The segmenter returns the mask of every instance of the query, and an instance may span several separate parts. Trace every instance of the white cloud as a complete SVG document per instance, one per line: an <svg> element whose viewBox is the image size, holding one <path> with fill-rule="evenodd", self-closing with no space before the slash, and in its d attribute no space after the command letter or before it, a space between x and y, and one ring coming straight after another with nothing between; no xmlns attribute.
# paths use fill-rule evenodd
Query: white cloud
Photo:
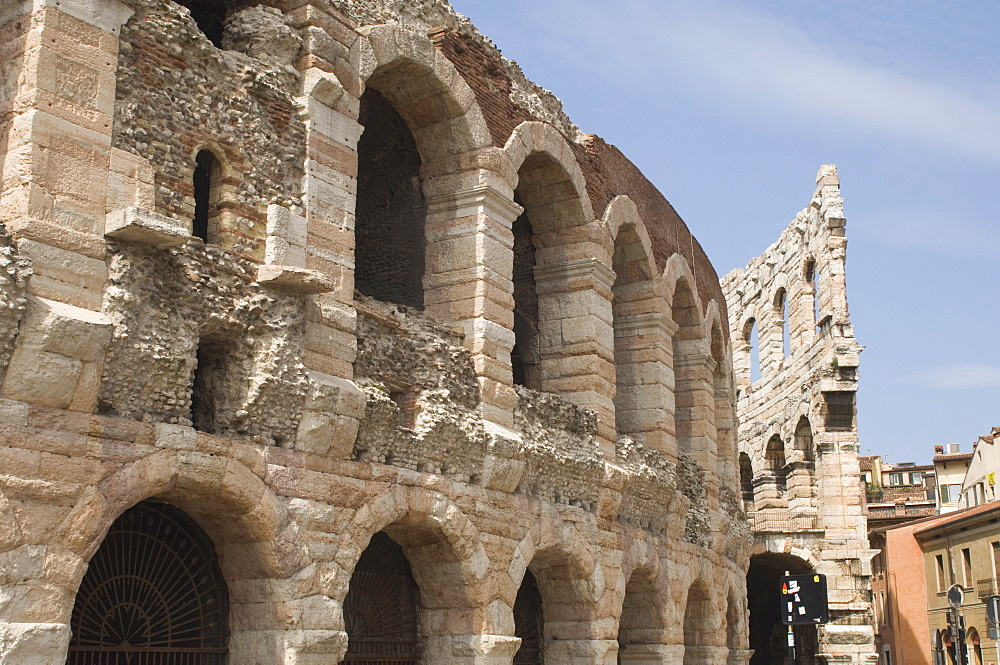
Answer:
<svg viewBox="0 0 1000 665"><path fill-rule="evenodd" d="M814 124L817 132L840 131L849 126L892 135L992 161L1000 161L1000 110L980 97L943 82L908 76L868 63L849 60L836 45L820 45L799 28L744 5L726 1L698 3L646 0L623 0L620 10L609 16L604 4L588 13L576 3L565 3L571 21L574 14L590 28L577 31L583 41L600 40L600 45L576 43L580 53L611 60L619 76L638 76L644 86L659 80L664 97L677 93L663 88L665 82L681 77L704 93L745 110L750 109Z"/></svg>
<svg viewBox="0 0 1000 665"><path fill-rule="evenodd" d="M935 389L967 389L1000 388L1000 366L993 365L955 364L937 366L924 373L898 378L897 383L915 384L923 387Z"/></svg>

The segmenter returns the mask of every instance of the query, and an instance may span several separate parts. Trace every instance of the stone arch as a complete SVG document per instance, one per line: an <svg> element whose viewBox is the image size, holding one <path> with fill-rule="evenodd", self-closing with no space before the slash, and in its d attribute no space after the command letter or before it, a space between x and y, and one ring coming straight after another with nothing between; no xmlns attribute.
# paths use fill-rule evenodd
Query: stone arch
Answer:
<svg viewBox="0 0 1000 665"><path fill-rule="evenodd" d="M514 176L510 181L516 202L524 210L513 223L514 257L511 273L514 296L514 347L511 356L517 383L533 389L559 394L598 413L598 437L605 455L613 456L614 425L613 338L611 303L613 281L607 235L596 222L583 175L570 143L547 123L532 121L517 126L503 150Z"/></svg>
<svg viewBox="0 0 1000 665"><path fill-rule="evenodd" d="M458 213L454 206L432 208L432 199L462 188L452 176L476 161L462 156L492 148L490 133L472 90L453 65L426 36L396 24L363 27L350 55L357 74L359 124L367 126L357 143L357 194L355 198L355 282L360 291L378 299L418 308L442 302L449 280L442 275L460 267L455 260L476 266L478 256L473 247L455 248L454 231L443 231ZM389 234L399 241L388 244L382 241ZM338 91L327 85L334 98ZM442 232L431 232L429 224Z"/></svg>
<svg viewBox="0 0 1000 665"><path fill-rule="evenodd" d="M576 527L553 518L538 521L516 547L508 572L515 589L519 587L526 571L531 570L540 590L544 611L544 661L549 662L568 662L572 653L577 653L581 644L599 636L593 634L601 597L605 587L604 573L588 543ZM503 600L512 608L516 598L512 596ZM605 648L612 646L605 640Z"/></svg>
<svg viewBox="0 0 1000 665"><path fill-rule="evenodd" d="M705 432L707 423L701 422L714 412L710 345L705 334L703 310L697 291L697 281L684 258L675 254L668 261L664 276L666 289L669 293L670 317L676 329L672 342L672 364L674 377L675 425L678 454L691 454L705 470L714 470L715 456L715 442Z"/></svg>
<svg viewBox="0 0 1000 665"><path fill-rule="evenodd" d="M684 646L683 665L708 665L715 662L721 619L709 584L699 577L688 588L684 599L683 632Z"/></svg>
<svg viewBox="0 0 1000 665"><path fill-rule="evenodd" d="M791 337L789 330L789 292L784 286L779 286L775 291L772 301L772 316L774 321L769 335L772 348L772 354L775 367L779 367L784 360L792 354ZM781 282L786 281L782 278Z"/></svg>
<svg viewBox="0 0 1000 665"><path fill-rule="evenodd" d="M778 492L781 493L785 491L787 484L787 460L784 442L779 434L775 434L768 438L765 449L765 458L767 465L767 469Z"/></svg>
<svg viewBox="0 0 1000 665"><path fill-rule="evenodd" d="M98 550L113 522L129 508L150 497L177 507L193 520L212 541L229 592L231 615L229 654L234 661L286 658L282 650L305 648L329 641L332 634L319 618L295 645L270 645L276 651L264 656L258 636L260 632L290 629L289 616L306 608L333 621L334 613L330 598L314 591L306 581L313 573L309 551L281 500L251 470L236 460L190 451L179 453L171 450L158 452L130 463L106 477L79 500L61 526L56 540L86 561ZM69 593L74 595L83 573L82 568Z"/></svg>
<svg viewBox="0 0 1000 665"><path fill-rule="evenodd" d="M419 591L419 622L425 662L472 663L472 655L467 662L460 653L469 654L477 648L483 634L491 634L495 629L489 622L486 576L490 565L477 528L452 501L440 493L413 486L396 485L371 500L358 510L345 528L337 555L337 562L343 571L329 592L341 603L348 589L355 565L375 534L383 532L402 548Z"/></svg>
<svg viewBox="0 0 1000 665"><path fill-rule="evenodd" d="M668 452L662 425L670 413L665 406L670 396L667 378L669 359L665 351L665 341L673 333L663 313L664 306L650 240L644 224L633 201L628 196L617 196L608 206L602 219L612 241L612 266L615 276L612 292L612 325L614 333L615 404L615 427L618 436L631 435L648 448Z"/></svg>
<svg viewBox="0 0 1000 665"><path fill-rule="evenodd" d="M779 581L786 571L792 574L807 574L815 572L816 562L810 553L793 551L789 552L764 552L751 557L747 578L747 590L750 615L749 635L750 647L755 652L751 661L753 665L776 665L784 663L787 630L780 620L780 594L776 593L780 586ZM797 656L804 665L818 665L817 653L819 649L818 634L815 626L796 626L795 631Z"/></svg>
<svg viewBox="0 0 1000 665"><path fill-rule="evenodd" d="M375 87L384 95L406 122L412 132L425 168L430 163L491 146L491 136L481 110L469 85L453 65L425 35L398 25L373 25L358 29L361 36L352 48L351 58L354 63L362 88Z"/></svg>
<svg viewBox="0 0 1000 665"><path fill-rule="evenodd" d="M745 511L749 512L753 510L754 504L755 490L754 488L755 482L753 466L749 455L745 452L739 452L739 471L741 495Z"/></svg>
<svg viewBox="0 0 1000 665"><path fill-rule="evenodd" d="M718 302L713 300L708 303L706 314L706 325L708 332L712 388L711 402L714 432L712 437L715 443L716 467L720 485L729 486L736 480L737 474L736 466L738 453L736 442L737 423L735 405L735 395L731 349L724 334L726 327Z"/></svg>
<svg viewBox="0 0 1000 665"><path fill-rule="evenodd" d="M632 547L628 548L616 589L622 601L618 625L619 662L623 664L655 662L667 662L671 653L672 632L669 617L671 583L666 570L661 564L655 547L647 541L634 541Z"/></svg>

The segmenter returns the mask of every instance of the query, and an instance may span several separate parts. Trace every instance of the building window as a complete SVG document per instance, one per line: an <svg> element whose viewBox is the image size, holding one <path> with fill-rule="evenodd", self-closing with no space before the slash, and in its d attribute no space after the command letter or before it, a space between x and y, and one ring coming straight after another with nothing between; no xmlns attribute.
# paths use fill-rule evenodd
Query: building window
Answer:
<svg viewBox="0 0 1000 665"><path fill-rule="evenodd" d="M1000 584L1000 541L993 541L991 544L993 558L994 578Z"/></svg>
<svg viewBox="0 0 1000 665"><path fill-rule="evenodd" d="M221 211L221 194L223 170L220 161L212 151L207 149L201 149L196 156L196 167L193 174L193 181L195 208L191 234L206 242L218 243L219 226L218 222Z"/></svg>
<svg viewBox="0 0 1000 665"><path fill-rule="evenodd" d="M922 485L922 472L910 472L910 484L915 485Z"/></svg>
<svg viewBox="0 0 1000 665"><path fill-rule="evenodd" d="M944 556L940 554L935 556L936 566L936 572L937 588L938 592L943 592L946 587L946 580L944 562Z"/></svg>
<svg viewBox="0 0 1000 665"><path fill-rule="evenodd" d="M971 552L970 548L963 548L962 551L963 573L963 583L965 588L971 588L973 585L972 564L971 557Z"/></svg>
<svg viewBox="0 0 1000 665"><path fill-rule="evenodd" d="M958 502L961 496L962 484L949 484L941 486L941 497L942 503Z"/></svg>
<svg viewBox="0 0 1000 665"><path fill-rule="evenodd" d="M893 486L903 485L903 473L890 473L889 476L889 485Z"/></svg>
<svg viewBox="0 0 1000 665"><path fill-rule="evenodd" d="M851 430L854 422L854 407L855 393L851 391L829 391L823 392L826 414L825 423L827 430Z"/></svg>

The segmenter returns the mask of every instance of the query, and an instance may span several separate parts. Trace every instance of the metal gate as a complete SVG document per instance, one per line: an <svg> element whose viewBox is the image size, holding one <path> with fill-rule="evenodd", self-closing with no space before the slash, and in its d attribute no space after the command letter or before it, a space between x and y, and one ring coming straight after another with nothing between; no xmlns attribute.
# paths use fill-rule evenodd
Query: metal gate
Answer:
<svg viewBox="0 0 1000 665"><path fill-rule="evenodd" d="M115 522L92 559L78 591L71 620L72 637L66 665L224 665L226 661L228 632L228 596L211 542L200 528L181 511L169 505L146 501L123 513Z"/></svg>
<svg viewBox="0 0 1000 665"><path fill-rule="evenodd" d="M407 665L419 663L420 653L417 626L418 590L402 548L383 532L379 532L373 537L369 546L361 556L352 576L349 589L344 601L345 626L349 637L347 653L343 663L364 663L368 665Z"/></svg>

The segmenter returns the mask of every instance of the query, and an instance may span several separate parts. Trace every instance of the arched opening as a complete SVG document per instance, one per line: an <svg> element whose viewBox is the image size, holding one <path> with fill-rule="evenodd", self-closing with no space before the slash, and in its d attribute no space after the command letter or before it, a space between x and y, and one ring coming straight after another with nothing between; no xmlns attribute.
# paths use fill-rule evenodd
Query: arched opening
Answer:
<svg viewBox="0 0 1000 665"><path fill-rule="evenodd" d="M67 660L67 665L105 665L111 663L154 663L158 665L223 665L227 661L229 629L229 603L227 591L211 540L184 512L170 505L153 501L143 501L119 516L91 560L78 592L71 620L72 637Z"/></svg>
<svg viewBox="0 0 1000 665"><path fill-rule="evenodd" d="M525 571L524 577L518 591L513 610L515 626L515 636L521 639L521 644L513 659L514 665L541 665L544 661L544 612L541 594L534 576L530 571Z"/></svg>
<svg viewBox="0 0 1000 665"><path fill-rule="evenodd" d="M620 435L635 435L659 425L659 417L649 415L649 390L656 379L650 372L653 363L649 362L652 351L647 340L649 336L648 325L637 324L653 308L650 261L634 224L624 224L619 228L615 241L612 265L615 276L612 292L612 324L614 335L615 394L614 398L616 431Z"/></svg>
<svg viewBox="0 0 1000 665"><path fill-rule="evenodd" d="M513 268L514 332L515 342L511 355L514 384L535 390L541 390L540 374L540 354L538 335L538 296L534 272L536 264L536 250L533 228L526 208L513 224ZM515 192L515 202L524 207L517 192Z"/></svg>
<svg viewBox="0 0 1000 665"><path fill-rule="evenodd" d="M969 665L984 665L982 645L980 634L975 627L971 627L967 630L966 639L966 643L969 654Z"/></svg>
<svg viewBox="0 0 1000 665"><path fill-rule="evenodd" d="M807 470L812 471L815 463L815 450L811 426L808 417L803 415L798 422L794 434L794 449L800 453L804 466Z"/></svg>
<svg viewBox="0 0 1000 665"><path fill-rule="evenodd" d="M699 388L700 352L700 316L692 290L687 280L682 278L677 281L671 305L671 318L678 327L673 339L673 356L675 407L675 426L679 453L683 454L692 452L698 402L697 393Z"/></svg>
<svg viewBox="0 0 1000 665"><path fill-rule="evenodd" d="M419 592L407 559L401 547L384 532L378 532L373 537L357 563L343 605L345 629L348 635L348 648L343 662L394 665L406 665L420 662L421 648L418 631Z"/></svg>
<svg viewBox="0 0 1000 665"><path fill-rule="evenodd" d="M759 338L756 319L750 317L743 326L742 336L747 356L746 359L747 365L744 371L746 371L751 384L760 380L761 376L761 372L759 348Z"/></svg>
<svg viewBox="0 0 1000 665"><path fill-rule="evenodd" d="M779 435L774 435L767 441L765 457L768 465L768 469L773 476L775 485L779 492L785 491L787 484L787 468L783 442Z"/></svg>
<svg viewBox="0 0 1000 665"><path fill-rule="evenodd" d="M790 356L791 352L791 346L790 331L788 321L788 312L787 291L783 288L779 288L775 297L774 307L778 325L780 326L780 336L782 352L781 357L786 358Z"/></svg>
<svg viewBox="0 0 1000 665"><path fill-rule="evenodd" d="M240 356L242 350L237 335L230 331L230 334L202 334L195 352L195 364L191 386L190 416L193 427L197 430L214 434L232 433L237 411L245 395L245 377Z"/></svg>
<svg viewBox="0 0 1000 665"><path fill-rule="evenodd" d="M644 571L634 571L626 585L621 616L619 622L618 641L619 647L618 662L623 665L631 663L648 663L666 642L663 626L660 597L654 577Z"/></svg>
<svg viewBox="0 0 1000 665"><path fill-rule="evenodd" d="M806 574L815 572L809 564L796 556L780 553L764 553L751 557L747 580L748 604L750 612L750 649L755 650L749 665L785 665L787 653L787 628L781 621L780 592L780 579L787 571L792 574ZM818 634L815 626L795 626L796 658L801 665L818 665Z"/></svg>
<svg viewBox="0 0 1000 665"><path fill-rule="evenodd" d="M196 167L193 174L193 184L195 205L192 226L192 235L208 243L219 244L219 223L222 210L221 202L223 171L222 165L214 152L208 149L201 149L195 157Z"/></svg>
<svg viewBox="0 0 1000 665"><path fill-rule="evenodd" d="M713 662L712 646L714 634L718 628L710 592L706 584L700 580L696 580L692 585L688 592L687 602L685 610L683 627L684 631L684 647L683 665L708 665Z"/></svg>
<svg viewBox="0 0 1000 665"><path fill-rule="evenodd" d="M739 467L741 491L744 508L747 512L753 511L754 501L754 473L749 455L745 452L740 452L739 457Z"/></svg>
<svg viewBox="0 0 1000 665"><path fill-rule="evenodd" d="M360 293L379 300L421 309L424 305L423 279L425 267L425 223L427 208L419 172L421 161L416 142L406 122L381 92L369 86L360 99L359 122L365 128L357 145L358 165L355 230L355 287Z"/></svg>

